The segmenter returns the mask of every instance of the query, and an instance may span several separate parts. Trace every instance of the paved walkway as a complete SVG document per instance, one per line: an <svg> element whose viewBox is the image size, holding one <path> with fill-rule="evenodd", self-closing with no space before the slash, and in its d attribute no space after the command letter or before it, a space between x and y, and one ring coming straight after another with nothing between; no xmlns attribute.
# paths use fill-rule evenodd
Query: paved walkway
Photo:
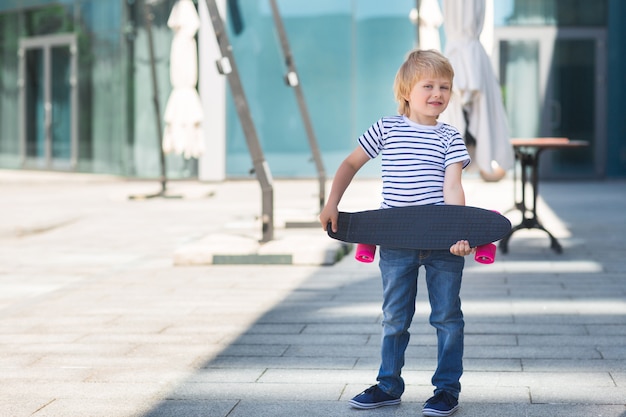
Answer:
<svg viewBox="0 0 626 417"><path fill-rule="evenodd" d="M380 321L380 284L376 265L355 262L350 254L331 266L305 265L174 265L175 254L217 235L259 239L260 192L255 181L238 181L215 184L171 182L171 193L184 198L130 201L127 196L158 191L158 184L96 176L0 171L0 416L71 417L171 417L416 416L432 391L430 384L436 353L434 332L427 324L428 309L422 280L405 371L407 388L402 405L368 412L349 409L346 400L374 382L378 364ZM539 214L565 247L562 256L553 253L543 232L522 230L511 239L509 255L499 254L496 263L485 267L468 258L463 293L467 335L460 417L626 416L626 181L542 183ZM314 241L324 234L317 228L286 230L279 225L286 220L315 219L317 191L315 181L276 181L277 239L294 242ZM470 178L465 181L468 204L504 211L512 205L512 184L507 180L492 184ZM345 210L372 208L378 203L378 182L358 180L345 196ZM226 251L237 250L223 240ZM298 243L293 246L294 253L305 245ZM509 212L513 224L520 218Z"/></svg>

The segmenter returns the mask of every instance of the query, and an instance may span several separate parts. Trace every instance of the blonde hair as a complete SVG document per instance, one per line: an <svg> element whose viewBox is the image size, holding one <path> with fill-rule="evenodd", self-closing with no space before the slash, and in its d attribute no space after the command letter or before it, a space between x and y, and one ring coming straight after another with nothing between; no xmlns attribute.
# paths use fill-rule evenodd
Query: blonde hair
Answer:
<svg viewBox="0 0 626 417"><path fill-rule="evenodd" d="M398 113L408 116L410 112L409 104L407 99L413 87L419 80L429 76L439 77L449 79L452 84L454 76L454 71L448 59L436 50L413 50L407 56L404 62L400 67L395 78L393 87L395 98L398 103Z"/></svg>

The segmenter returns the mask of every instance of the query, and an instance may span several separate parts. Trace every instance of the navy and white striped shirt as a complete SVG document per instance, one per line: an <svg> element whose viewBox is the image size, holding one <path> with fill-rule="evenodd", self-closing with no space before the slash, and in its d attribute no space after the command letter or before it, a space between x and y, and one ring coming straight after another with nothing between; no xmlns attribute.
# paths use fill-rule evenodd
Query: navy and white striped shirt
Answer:
<svg viewBox="0 0 626 417"><path fill-rule="evenodd" d="M432 126L416 124L404 116L382 117L357 139L360 145L372 159L382 154L383 201L380 208L444 203L443 192L444 173L447 166L454 163L462 162L464 169L470 162L470 157L461 134L452 126L442 123Z"/></svg>

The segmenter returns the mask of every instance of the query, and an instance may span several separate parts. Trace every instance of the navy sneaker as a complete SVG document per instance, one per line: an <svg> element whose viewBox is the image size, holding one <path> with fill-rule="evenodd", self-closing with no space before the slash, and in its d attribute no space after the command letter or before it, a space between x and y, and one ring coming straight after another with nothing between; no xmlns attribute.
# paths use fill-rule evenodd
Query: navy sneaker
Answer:
<svg viewBox="0 0 626 417"><path fill-rule="evenodd" d="M440 391L426 401L422 411L423 415L431 417L449 416L456 412L458 408L458 399L451 394L445 391Z"/></svg>
<svg viewBox="0 0 626 417"><path fill-rule="evenodd" d="M350 400L349 403L352 407L359 409L372 409L384 406L396 405L401 402L400 398L397 398L390 395L381 390L377 385L373 385Z"/></svg>

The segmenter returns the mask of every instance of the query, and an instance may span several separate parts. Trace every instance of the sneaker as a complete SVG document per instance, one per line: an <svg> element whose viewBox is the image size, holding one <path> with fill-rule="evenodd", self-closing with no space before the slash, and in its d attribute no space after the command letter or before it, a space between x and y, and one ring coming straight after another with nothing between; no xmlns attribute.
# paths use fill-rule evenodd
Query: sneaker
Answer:
<svg viewBox="0 0 626 417"><path fill-rule="evenodd" d="M400 398L397 398L390 395L381 390L377 385L373 385L350 400L349 403L353 408L362 409L372 409L384 406L396 405L401 402Z"/></svg>
<svg viewBox="0 0 626 417"><path fill-rule="evenodd" d="M458 399L451 394L445 391L441 391L426 401L422 411L423 415L431 417L449 416L458 410Z"/></svg>

